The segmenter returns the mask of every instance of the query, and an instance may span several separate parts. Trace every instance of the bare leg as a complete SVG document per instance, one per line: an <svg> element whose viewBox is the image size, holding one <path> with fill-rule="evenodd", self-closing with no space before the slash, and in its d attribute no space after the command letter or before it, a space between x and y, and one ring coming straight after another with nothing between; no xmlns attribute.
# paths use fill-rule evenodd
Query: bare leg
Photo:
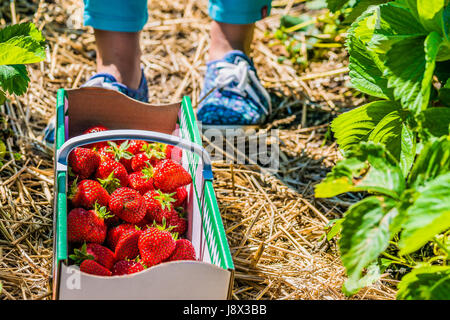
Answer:
<svg viewBox="0 0 450 320"><path fill-rule="evenodd" d="M132 89L137 89L141 80L140 59L141 55L140 42L140 32L119 32L107 31L95 29L94 32L97 45L97 73L108 73L112 75L121 83Z"/></svg>
<svg viewBox="0 0 450 320"><path fill-rule="evenodd" d="M238 50L243 51L246 55L250 55L250 46L253 38L254 24L230 24L213 21L211 27L210 35L211 37L211 41L209 53L209 61L222 59L226 53L232 50Z"/></svg>

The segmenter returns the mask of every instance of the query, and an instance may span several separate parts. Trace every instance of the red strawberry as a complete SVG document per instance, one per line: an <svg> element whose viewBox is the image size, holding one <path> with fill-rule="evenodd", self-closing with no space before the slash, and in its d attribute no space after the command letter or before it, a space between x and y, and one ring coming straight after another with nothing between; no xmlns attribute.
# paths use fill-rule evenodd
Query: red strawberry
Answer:
<svg viewBox="0 0 450 320"><path fill-rule="evenodd" d="M138 244L139 237L142 231L136 228L124 231L120 237L115 248L115 255L117 260L132 259L136 258L139 253Z"/></svg>
<svg viewBox="0 0 450 320"><path fill-rule="evenodd" d="M115 262L115 256L113 252L109 249L99 244L95 243L90 243L88 244L84 243L80 249L74 249L74 254L68 256L73 260L74 260L77 265L81 264L85 260L93 260L95 261L109 270L112 268Z"/></svg>
<svg viewBox="0 0 450 320"><path fill-rule="evenodd" d="M176 210L173 210L168 220L168 223L169 227L173 227L174 228L170 231L173 233L177 233L180 235L184 235L187 229L187 221L184 217L184 213L182 211L181 213Z"/></svg>
<svg viewBox="0 0 450 320"><path fill-rule="evenodd" d="M119 188L112 193L110 199L109 203L109 207L112 213L116 215L123 220L130 223L138 223L143 219L146 214L146 206L144 198L135 190L128 188Z"/></svg>
<svg viewBox="0 0 450 320"><path fill-rule="evenodd" d="M170 159L166 159L159 162L155 165L154 170L154 183L155 189L159 189L165 192L173 192L179 187L190 184L192 181L190 174L179 164Z"/></svg>
<svg viewBox="0 0 450 320"><path fill-rule="evenodd" d="M176 207L178 207L182 205L187 197L187 191L185 187L178 187L176 190L176 194L172 197L177 200L176 201L173 205Z"/></svg>
<svg viewBox="0 0 450 320"><path fill-rule="evenodd" d="M154 144L148 144L143 146L143 152L137 153L131 162L131 167L133 171L139 171L143 168L149 163L152 165L154 165L161 160L166 158L166 154L158 148L156 148Z"/></svg>
<svg viewBox="0 0 450 320"><path fill-rule="evenodd" d="M91 127L83 132L83 134L87 134L92 133L105 131L109 130L105 127L100 125L92 127ZM96 148L97 150L101 148L102 147L107 146L107 142L106 141L100 142L99 142L83 146L86 148Z"/></svg>
<svg viewBox="0 0 450 320"><path fill-rule="evenodd" d="M177 201L173 197L176 193L168 194L164 193L159 190L151 190L143 195L146 205L146 218L151 221L153 220L160 224L164 218L168 220L171 215L174 208L173 203Z"/></svg>
<svg viewBox="0 0 450 320"><path fill-rule="evenodd" d="M189 240L185 239L180 239L176 240L176 245L175 249L171 255L167 260L168 261L183 260L196 260L196 255L195 250L192 244Z"/></svg>
<svg viewBox="0 0 450 320"><path fill-rule="evenodd" d="M96 170L100 163L100 159L99 155L90 149L78 147L71 151L68 158L68 162L72 172L77 175L78 175L80 179L86 179L90 177Z"/></svg>
<svg viewBox="0 0 450 320"><path fill-rule="evenodd" d="M135 155L144 151L144 147L148 145L149 144L145 141L141 140L130 140L129 145L127 149L127 151Z"/></svg>
<svg viewBox="0 0 450 320"><path fill-rule="evenodd" d="M169 231L165 230L164 231L164 227L156 226L158 227L152 227L142 231L141 235L138 242L139 251L142 259L146 266L150 267L159 263L167 259L172 253L175 249L176 246L175 241Z"/></svg>
<svg viewBox="0 0 450 320"><path fill-rule="evenodd" d="M96 205L94 210L87 211L81 208L77 208L70 211L67 218L68 234L68 238L69 242L82 242L103 243L106 237L107 229L104 219L110 216L105 207L100 207Z"/></svg>
<svg viewBox="0 0 450 320"><path fill-rule="evenodd" d="M106 241L109 247L113 250L115 250L116 245L120 238L123 233L130 230L135 229L135 226L131 224L124 223L124 224L119 225L108 230L107 235Z"/></svg>
<svg viewBox="0 0 450 320"><path fill-rule="evenodd" d="M126 187L129 182L128 173L124 166L120 163L116 161L113 161L105 157L103 157L99 166L98 167L95 175L101 182L109 192L113 192L118 186L117 179L121 187Z"/></svg>
<svg viewBox="0 0 450 320"><path fill-rule="evenodd" d="M154 189L153 182L153 166L149 166L144 168L140 171L139 172L135 172L129 175L129 183L130 187L134 189L140 193L142 195L144 195L147 191L152 190Z"/></svg>
<svg viewBox="0 0 450 320"><path fill-rule="evenodd" d="M114 266L112 270L112 275L120 275L131 274L139 272L144 270L145 266L140 261L136 262L137 261L123 260L119 260Z"/></svg>
<svg viewBox="0 0 450 320"><path fill-rule="evenodd" d="M94 207L95 202L102 206L107 206L109 201L110 196L106 190L102 187L100 183L94 180L83 180L77 184L77 180L75 180L72 185L70 190L69 197L74 207L83 207L89 209Z"/></svg>
<svg viewBox="0 0 450 320"><path fill-rule="evenodd" d="M111 276L112 272L95 261L91 260L85 260L81 263L80 267L80 271L90 274L102 276Z"/></svg>
<svg viewBox="0 0 450 320"><path fill-rule="evenodd" d="M166 159L171 159L176 162L179 163L181 163L182 157L182 149L171 145L167 145L165 151L166 155Z"/></svg>
<svg viewBox="0 0 450 320"><path fill-rule="evenodd" d="M113 160L114 160L122 164L128 172L131 172L131 160L133 157L133 153L132 153L128 151L129 147L129 142L130 141L126 140L119 145L115 142L108 141L108 146L109 146L106 150L106 152L113 154L114 158Z"/></svg>
<svg viewBox="0 0 450 320"><path fill-rule="evenodd" d="M97 152L101 159L104 157L105 157L113 161L115 161L114 152L113 154L112 148L108 145L102 147L98 149L97 148Z"/></svg>

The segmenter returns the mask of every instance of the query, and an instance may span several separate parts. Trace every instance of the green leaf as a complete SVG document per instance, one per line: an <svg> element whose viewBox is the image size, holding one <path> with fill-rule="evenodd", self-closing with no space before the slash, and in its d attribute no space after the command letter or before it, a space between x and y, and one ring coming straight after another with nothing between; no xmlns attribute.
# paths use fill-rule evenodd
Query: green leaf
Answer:
<svg viewBox="0 0 450 320"><path fill-rule="evenodd" d="M391 227L398 213L395 207L395 201L389 198L376 197L372 196L364 199L349 208L345 216L342 226L341 237L338 243L341 254L342 261L347 271L348 279L345 287L349 294L353 294L359 287L358 282L360 281L363 269L376 260L381 253L388 247L390 239L393 233Z"/></svg>
<svg viewBox="0 0 450 320"><path fill-rule="evenodd" d="M334 13L335 12L342 9L347 2L349 2L349 0L326 0L327 4L329 10Z"/></svg>
<svg viewBox="0 0 450 320"><path fill-rule="evenodd" d="M433 107L435 108L430 108L426 110L422 113L423 119L422 126L424 130L428 131L428 133L435 137L440 137L449 134L450 116L450 108L442 107Z"/></svg>
<svg viewBox="0 0 450 320"><path fill-rule="evenodd" d="M398 285L397 299L402 300L450 300L450 267L446 266L427 266L415 269L403 277L401 282Z"/></svg>
<svg viewBox="0 0 450 320"><path fill-rule="evenodd" d="M391 49L388 51L385 64L386 68L385 76L388 76L388 86L394 89L394 95L396 99L400 100L403 107L408 109L415 113L419 113L427 108L430 96L432 82L432 78L435 67L436 57L442 38L434 31L425 38L410 38L402 40L393 44Z"/></svg>
<svg viewBox="0 0 450 320"><path fill-rule="evenodd" d="M341 219L337 219L330 221L330 225L328 226L329 230L327 231L326 236L327 240L329 241L342 231L342 224L344 220L342 217ZM331 224L331 228L330 226Z"/></svg>
<svg viewBox="0 0 450 320"><path fill-rule="evenodd" d="M405 184L404 177L400 168L393 157L386 150L384 146L370 142L364 142L350 149L346 153L346 159L339 161L336 165L323 181L315 187L315 193L316 197L332 197L347 192L363 191L380 193L396 199L400 197L405 188Z"/></svg>
<svg viewBox="0 0 450 320"><path fill-rule="evenodd" d="M400 167L405 178L408 174L414 162L416 154L416 133L413 131L406 125L403 122L402 125L400 147Z"/></svg>
<svg viewBox="0 0 450 320"><path fill-rule="evenodd" d="M375 26L375 13L369 10L354 22L349 30L348 38L346 43L349 54L349 73L352 85L358 90L367 94L381 98L393 100L393 94L392 89L388 88L388 81L384 74L385 67L379 56L373 51L368 49L368 42L372 37Z"/></svg>
<svg viewBox="0 0 450 320"><path fill-rule="evenodd" d="M367 141L372 132L379 122L388 114L401 108L394 102L390 101L381 100L379 101L372 102L342 114L332 121L331 128L341 149L346 150L362 141Z"/></svg>
<svg viewBox="0 0 450 320"><path fill-rule="evenodd" d="M427 182L423 187L419 188L417 197L413 204L408 208L406 218L403 227L404 229L401 234L401 238L399 242L400 254L407 254L415 251L419 249L429 241L437 234L450 228L450 172L449 172L438 177L434 180Z"/></svg>
<svg viewBox="0 0 450 320"><path fill-rule="evenodd" d="M6 97L5 93L1 90L0 91L0 105L1 105L6 101Z"/></svg>
<svg viewBox="0 0 450 320"><path fill-rule="evenodd" d="M367 270L364 276L358 279L349 278L344 284L342 289L345 294L349 296L355 294L361 289L370 285L371 285L380 279L381 273L380 266L375 262L367 266Z"/></svg>
<svg viewBox="0 0 450 320"><path fill-rule="evenodd" d="M45 39L40 31L36 27L33 23L29 23L14 24L6 27L0 30L0 42L5 42L14 37L21 36L29 36L33 40L39 43L43 46L45 45Z"/></svg>
<svg viewBox="0 0 450 320"><path fill-rule="evenodd" d="M389 1L390 0L356 0L349 15L345 18L344 23L350 23L357 19L364 12L371 6L373 6L385 3Z"/></svg>
<svg viewBox="0 0 450 320"><path fill-rule="evenodd" d="M379 6L379 11L378 13L376 27L372 38L369 47L379 53L385 54L391 47L395 43L404 39L420 37L425 37L428 33L422 26L420 23L415 23L415 19L408 8L396 2L390 2L390 3Z"/></svg>
<svg viewBox="0 0 450 320"><path fill-rule="evenodd" d="M23 65L0 65L0 85L3 89L11 94L15 94L20 95L26 92L28 85L30 80L25 66Z"/></svg>
<svg viewBox="0 0 450 320"><path fill-rule="evenodd" d="M427 182L432 180L441 175L450 171L450 137L445 136L438 139L434 139L425 144L415 162L408 179L408 186L416 188L423 185Z"/></svg>
<svg viewBox="0 0 450 320"><path fill-rule="evenodd" d="M434 31L440 33L443 29L443 16L444 0L417 0L417 11L419 19L424 28L431 32Z"/></svg>
<svg viewBox="0 0 450 320"><path fill-rule="evenodd" d="M45 52L44 48L40 44L29 37L22 36L18 36L10 39L5 42L0 43L0 65L7 65L26 64L39 62L45 59Z"/></svg>

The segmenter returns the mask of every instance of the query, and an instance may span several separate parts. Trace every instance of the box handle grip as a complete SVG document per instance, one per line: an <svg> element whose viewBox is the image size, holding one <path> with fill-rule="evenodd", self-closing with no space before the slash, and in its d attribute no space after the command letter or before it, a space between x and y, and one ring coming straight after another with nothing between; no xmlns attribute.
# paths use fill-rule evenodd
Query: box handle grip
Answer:
<svg viewBox="0 0 450 320"><path fill-rule="evenodd" d="M57 151L56 160L57 160L56 169L58 171L67 171L67 161L70 151L77 147L87 144L111 140L143 140L163 143L175 146L194 153L201 157L203 165L203 176L204 180L212 180L213 176L210 156L206 150L201 146L190 141L171 135L158 132L142 130L110 130L99 132L86 134L74 137L66 141Z"/></svg>

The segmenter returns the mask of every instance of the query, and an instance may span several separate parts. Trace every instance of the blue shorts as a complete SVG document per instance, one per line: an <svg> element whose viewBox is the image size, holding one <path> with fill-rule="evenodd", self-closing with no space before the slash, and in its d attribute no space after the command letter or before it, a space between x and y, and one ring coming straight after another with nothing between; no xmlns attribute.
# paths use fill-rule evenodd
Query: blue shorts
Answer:
<svg viewBox="0 0 450 320"><path fill-rule="evenodd" d="M103 30L125 32L136 32L142 30L148 19L147 0L84 0L84 24L93 28ZM209 15L215 21L232 24L251 24L269 15L271 7L271 0L209 0Z"/></svg>

